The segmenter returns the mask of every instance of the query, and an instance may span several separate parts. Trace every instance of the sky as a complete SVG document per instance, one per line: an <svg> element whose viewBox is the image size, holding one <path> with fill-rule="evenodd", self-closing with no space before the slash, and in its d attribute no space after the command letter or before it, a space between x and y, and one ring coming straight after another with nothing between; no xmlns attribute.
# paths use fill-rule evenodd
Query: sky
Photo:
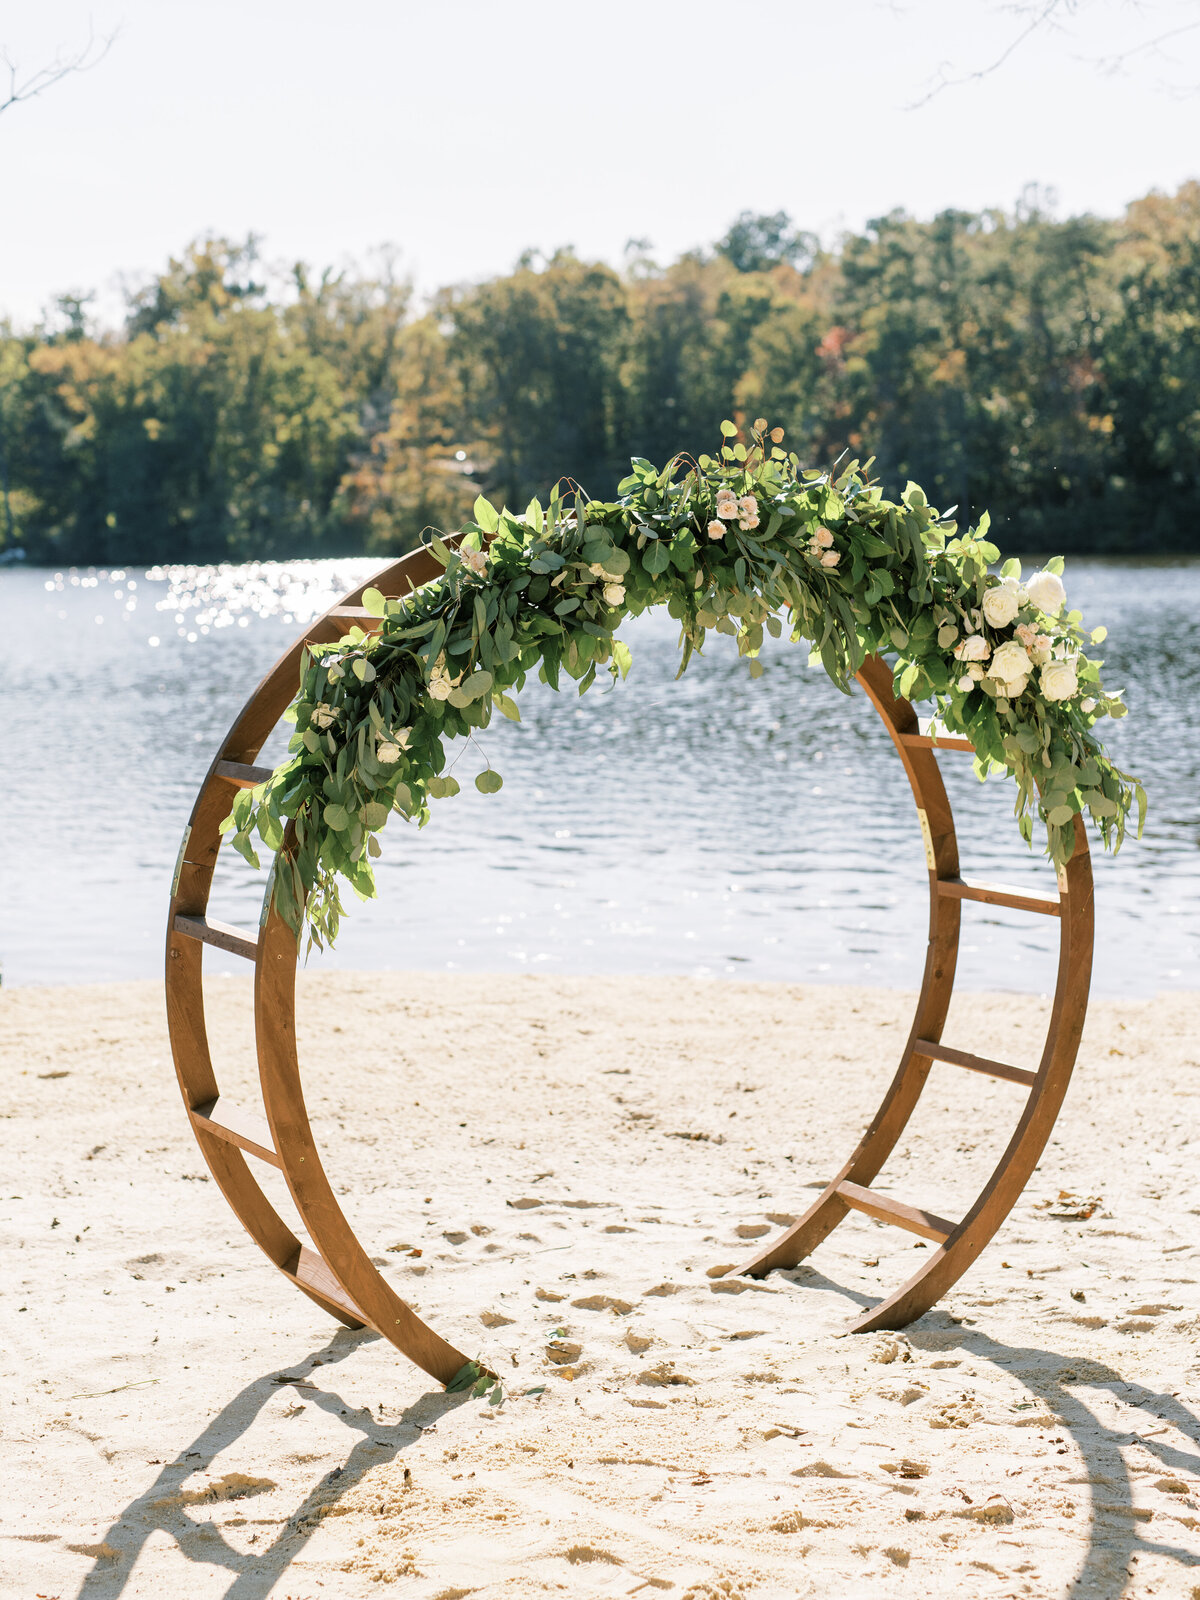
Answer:
<svg viewBox="0 0 1200 1600"><path fill-rule="evenodd" d="M259 235L269 262L345 266L388 244L421 291L508 271L522 251L565 247L618 265L629 239L647 239L660 262L717 239L741 210L784 211L828 242L897 206L924 217L944 208L1011 207L1028 183L1055 191L1060 212L1118 213L1131 198L1200 176L1200 0L1045 0L1051 21L1018 44L1029 9L982 0L724 0L611 0L584 5L565 0L285 0L0 0L0 46L24 76L97 37L117 35L99 64L0 114L0 312L26 327L62 292L95 289L101 317L119 315L122 284L142 282L200 234ZM920 105L939 77L953 81ZM1153 49L1148 41L1187 28Z"/></svg>

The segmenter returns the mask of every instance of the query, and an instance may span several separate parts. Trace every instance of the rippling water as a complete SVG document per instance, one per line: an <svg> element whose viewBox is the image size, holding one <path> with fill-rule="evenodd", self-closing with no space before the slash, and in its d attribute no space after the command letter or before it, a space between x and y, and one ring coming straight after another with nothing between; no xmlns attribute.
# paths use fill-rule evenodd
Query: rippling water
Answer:
<svg viewBox="0 0 1200 1600"><path fill-rule="evenodd" d="M355 967L658 973L912 985L920 979L927 908L925 865L913 804L889 739L861 693L845 699L785 641L765 653L766 675L753 682L724 638L676 684L676 626L663 614L628 626L635 667L627 683L585 696L529 685L520 726L498 719L481 744L507 781L499 796L479 796L470 781L483 759L469 744L457 754L462 796L435 805L434 821L421 832L394 819L385 837L378 902L351 906L332 964ZM6 983L57 983L157 975L171 868L197 785L237 708L301 624L377 565L358 561L117 572L0 572L0 649L6 694L0 883L0 954ZM1097 853L1097 993L1133 995L1200 983L1200 771L1195 701L1200 678L1200 564L1077 561L1067 567L1071 602L1108 628L1106 680L1126 687L1131 716L1109 728L1115 759L1144 778L1152 802L1146 836L1113 859ZM970 904L965 909L960 985L1045 992L1054 985L1054 923ZM1003 880L1053 878L1016 837L1009 784L977 785L965 754L940 757L956 808L964 871ZM211 909L228 921L255 923L262 881L238 862L221 868ZM245 970L237 958L206 950L212 970Z"/></svg>

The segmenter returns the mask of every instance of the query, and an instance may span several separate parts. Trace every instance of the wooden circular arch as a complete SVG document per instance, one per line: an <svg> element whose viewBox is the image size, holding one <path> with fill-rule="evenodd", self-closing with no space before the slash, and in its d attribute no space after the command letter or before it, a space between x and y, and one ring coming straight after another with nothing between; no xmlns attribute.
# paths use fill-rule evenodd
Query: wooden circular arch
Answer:
<svg viewBox="0 0 1200 1600"><path fill-rule="evenodd" d="M930 913L927 959L912 1025L896 1074L856 1150L801 1218L733 1272L757 1275L798 1264L853 1209L931 1240L937 1245L909 1280L853 1322L849 1332L902 1327L928 1310L966 1270L999 1228L1034 1170L1058 1113L1073 1068L1086 1012L1093 946L1093 885L1086 833L1078 816L1074 855L1057 876L1058 894L1009 889L960 877L955 826L934 749L971 751L967 740L922 734L913 705L892 695L892 671L880 657L868 658L857 677L895 742L913 790L929 865ZM237 788L254 786L270 774L253 762L293 698L306 644L334 642L354 623L367 630L379 623L361 607L363 584L315 621L270 670L234 722L203 781L181 846L168 915L166 966L167 1015L177 1075L191 1124L209 1168L237 1216L273 1263L302 1291L349 1327L371 1326L443 1385L453 1379L469 1358L426 1325L381 1277L341 1211L313 1140L302 1089L295 1030L296 940L275 909L267 907L257 933L231 927L206 916L221 836L218 830ZM1008 1065L941 1042L954 982L963 900L980 901L1059 919L1060 947L1056 992L1041 1058L1036 1069ZM1012 1137L979 1196L959 1222L950 1221L869 1188L913 1114L934 1060L1011 1082L1026 1091ZM202 970L205 943L244 956L255 964L255 1030L264 1116L231 1105L219 1090L206 1035ZM247 1154L281 1169L313 1247L305 1246L275 1210L252 1175ZM402 595L440 575L443 568L421 549L387 567L370 582L386 596Z"/></svg>

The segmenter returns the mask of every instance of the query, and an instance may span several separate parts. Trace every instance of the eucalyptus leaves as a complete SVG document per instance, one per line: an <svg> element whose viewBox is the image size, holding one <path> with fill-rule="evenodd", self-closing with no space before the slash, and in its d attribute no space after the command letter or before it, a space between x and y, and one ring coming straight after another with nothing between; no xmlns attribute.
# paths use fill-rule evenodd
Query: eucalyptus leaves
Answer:
<svg viewBox="0 0 1200 1600"><path fill-rule="evenodd" d="M379 832L393 810L424 824L430 800L455 795L460 785L446 773L446 741L487 727L494 710L519 721L513 698L534 670L556 689L564 672L586 692L601 669L623 677L631 666L628 648L614 636L625 617L664 603L681 625L682 672L710 629L733 636L755 677L765 633L807 640L833 681L845 689L868 653L893 655L897 693L932 703L939 727L971 738L979 777L1000 768L1016 779L1018 827L1031 840L1035 812L1046 822L1048 854L1058 863L1070 858L1075 813L1089 813L1110 849L1119 847L1132 806L1144 817L1145 792L1108 760L1093 730L1098 718L1125 714L1119 696L1105 692L1084 644L1100 642L1103 628L1085 636L1078 611L1066 611L1059 559L1023 584L1017 562L989 573L1000 552L987 539L987 518L963 535L911 483L899 502L888 501L857 461L834 475L805 469L761 418L744 438L726 421L719 455L678 456L661 470L637 458L612 503L554 491L545 510L536 500L519 516L481 499L455 547L432 541L445 575L398 601L368 589L362 602L382 623L371 636L355 627L336 644L311 648L302 668L290 757L263 786L240 793L222 829L256 866L252 834L279 853L273 895L290 925L319 945L337 937L341 876L364 898L373 895ZM499 789L503 779L488 765L474 780L485 794Z"/></svg>

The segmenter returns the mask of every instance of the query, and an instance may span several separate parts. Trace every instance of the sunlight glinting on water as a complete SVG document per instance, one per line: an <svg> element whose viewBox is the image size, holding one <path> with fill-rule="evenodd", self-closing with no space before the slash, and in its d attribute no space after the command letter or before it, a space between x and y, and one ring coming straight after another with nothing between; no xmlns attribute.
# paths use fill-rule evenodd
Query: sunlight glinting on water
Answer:
<svg viewBox="0 0 1200 1600"><path fill-rule="evenodd" d="M727 640L718 637L677 683L677 626L662 614L627 625L635 666L627 683L579 696L531 682L521 697L523 723L498 722L451 754L464 793L436 806L428 829L389 825L375 903L350 902L337 952L320 959L348 967L652 973L912 985L920 978L927 910L926 874L914 809L898 758L864 695L844 698L786 640L765 652L766 675L753 683ZM234 714L301 626L379 567L370 559L0 574L10 760L0 806L5 839L27 842L4 860L0 950L5 983L70 982L157 974L171 868L196 788ZM1131 716L1107 730L1117 760L1144 778L1152 798L1147 837L1112 860L1097 852L1097 990L1129 995L1200 980L1200 788L1194 743L1184 737L1192 687L1200 676L1200 565L1077 561L1067 567L1072 603L1109 628L1107 680L1127 687ZM1046 919L969 905L964 920L959 987L1047 991L1053 987L1055 930ZM940 758L956 811L965 871L1002 880L1050 877L1015 835L1008 784L977 784L965 755ZM256 923L264 880L240 862L221 861L211 910L232 922ZM500 795L479 796L471 782L484 754L506 777ZM207 950L210 969L238 971L238 959ZM271 738L264 759L284 754L287 727Z"/></svg>

